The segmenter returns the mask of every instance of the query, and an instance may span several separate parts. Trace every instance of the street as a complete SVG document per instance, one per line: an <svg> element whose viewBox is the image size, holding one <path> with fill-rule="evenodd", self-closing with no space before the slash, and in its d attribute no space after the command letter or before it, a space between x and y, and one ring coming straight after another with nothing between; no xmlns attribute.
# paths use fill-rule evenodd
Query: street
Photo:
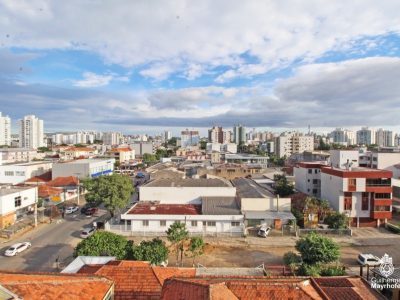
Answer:
<svg viewBox="0 0 400 300"><path fill-rule="evenodd" d="M55 260L58 258L60 262L68 260L72 257L74 247L81 241L80 232L84 227L90 227L95 220L107 212L100 209L94 217L87 217L79 211L70 215L65 215L65 219L55 220L50 224L44 224L20 237L8 242L1 244L0 249L0 270L21 271L33 271L40 272L57 271ZM4 252L10 245L25 241L31 242L32 247L13 257L8 257L4 256Z"/></svg>

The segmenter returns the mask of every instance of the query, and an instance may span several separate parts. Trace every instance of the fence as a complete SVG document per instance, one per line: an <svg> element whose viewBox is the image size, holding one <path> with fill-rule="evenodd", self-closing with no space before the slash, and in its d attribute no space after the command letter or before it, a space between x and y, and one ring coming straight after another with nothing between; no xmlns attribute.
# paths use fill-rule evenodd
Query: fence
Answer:
<svg viewBox="0 0 400 300"><path fill-rule="evenodd" d="M298 236L306 235L312 232L322 235L347 235L352 236L352 230L350 229L298 229Z"/></svg>
<svg viewBox="0 0 400 300"><path fill-rule="evenodd" d="M166 231L155 232L157 231L136 230L132 230L131 225L119 224L113 224L110 221L105 223L105 230L122 235L127 236L135 236L152 237L156 237L158 236L163 237L167 236ZM243 232L220 232L198 231L189 231L189 236L200 236L223 237L243 237Z"/></svg>

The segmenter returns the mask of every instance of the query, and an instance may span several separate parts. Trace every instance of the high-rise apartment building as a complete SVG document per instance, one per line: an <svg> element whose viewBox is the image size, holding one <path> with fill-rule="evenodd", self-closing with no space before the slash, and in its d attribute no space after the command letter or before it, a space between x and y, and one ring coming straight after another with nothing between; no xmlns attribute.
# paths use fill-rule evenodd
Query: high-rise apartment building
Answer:
<svg viewBox="0 0 400 300"><path fill-rule="evenodd" d="M246 143L246 128L240 124L233 126L233 142L238 145L241 144Z"/></svg>
<svg viewBox="0 0 400 300"><path fill-rule="evenodd" d="M376 138L375 130L367 127L362 127L360 131L359 129L357 132L357 144L362 145L371 145L376 143L375 137Z"/></svg>
<svg viewBox="0 0 400 300"><path fill-rule="evenodd" d="M171 131L164 131L163 136L163 140L164 142L168 142L172 137L172 135Z"/></svg>
<svg viewBox="0 0 400 300"><path fill-rule="evenodd" d="M181 147L184 148L197 145L198 144L200 140L199 131L195 130L191 130L185 129L187 130L181 131Z"/></svg>
<svg viewBox="0 0 400 300"><path fill-rule="evenodd" d="M395 140L393 132L388 130L383 130L381 127L380 129L376 131L376 135L375 142L378 146L387 147L393 147L394 145L394 140Z"/></svg>
<svg viewBox="0 0 400 300"><path fill-rule="evenodd" d="M5 145L9 146L10 144L11 146L11 119L7 116L3 116L1 112L0 113L0 146Z"/></svg>
<svg viewBox="0 0 400 300"><path fill-rule="evenodd" d="M223 143L223 131L222 127L220 127L214 126L214 127L208 130L208 141L211 143Z"/></svg>
<svg viewBox="0 0 400 300"><path fill-rule="evenodd" d="M283 132L279 137L275 138L275 152L278 157L284 157L284 156L288 157L295 153L302 153L305 151L314 151L314 136L310 135L304 135L298 132Z"/></svg>
<svg viewBox="0 0 400 300"><path fill-rule="evenodd" d="M35 115L27 115L20 121L19 142L19 146L22 148L27 148L36 149L44 146L44 137L43 120L38 119Z"/></svg>
<svg viewBox="0 0 400 300"><path fill-rule="evenodd" d="M121 133L115 132L104 132L102 138L104 146L105 145L119 145L121 141L122 135Z"/></svg>
<svg viewBox="0 0 400 300"><path fill-rule="evenodd" d="M336 128L335 130L330 133L330 136L332 143L338 144L346 146L352 145L356 143L356 137L354 131L342 128Z"/></svg>

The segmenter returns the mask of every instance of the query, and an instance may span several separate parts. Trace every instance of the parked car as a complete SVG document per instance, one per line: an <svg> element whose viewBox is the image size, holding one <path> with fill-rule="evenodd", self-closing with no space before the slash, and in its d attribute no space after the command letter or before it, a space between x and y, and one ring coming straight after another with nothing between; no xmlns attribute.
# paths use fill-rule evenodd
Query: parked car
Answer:
<svg viewBox="0 0 400 300"><path fill-rule="evenodd" d="M85 215L88 216L93 216L98 210L98 208L96 207L90 207L92 208L88 208L85 212Z"/></svg>
<svg viewBox="0 0 400 300"><path fill-rule="evenodd" d="M23 243L18 243L11 246L5 251L5 256L15 256L19 253L31 247L31 243L29 242L21 242Z"/></svg>
<svg viewBox="0 0 400 300"><path fill-rule="evenodd" d="M86 203L81 209L81 213L84 214L85 214L87 210L96 206L95 204L90 203Z"/></svg>
<svg viewBox="0 0 400 300"><path fill-rule="evenodd" d="M79 207L77 206L69 206L71 207L67 207L65 211L66 214L71 214L79 210Z"/></svg>
<svg viewBox="0 0 400 300"><path fill-rule="evenodd" d="M271 230L271 228L269 227L263 227L265 226L262 227L258 230L257 235L261 237L265 237L266 238L269 234Z"/></svg>
<svg viewBox="0 0 400 300"><path fill-rule="evenodd" d="M381 264L381 260L378 257L371 254L364 254L360 253L358 256L357 260L359 264L365 266L365 265L374 266L378 266Z"/></svg>
<svg viewBox="0 0 400 300"><path fill-rule="evenodd" d="M141 172L138 172L136 176L136 178L145 178L145 174Z"/></svg>
<svg viewBox="0 0 400 300"><path fill-rule="evenodd" d="M80 236L80 237L85 239L86 238L92 235L96 230L96 228L94 227L90 228L87 228L82 230Z"/></svg>

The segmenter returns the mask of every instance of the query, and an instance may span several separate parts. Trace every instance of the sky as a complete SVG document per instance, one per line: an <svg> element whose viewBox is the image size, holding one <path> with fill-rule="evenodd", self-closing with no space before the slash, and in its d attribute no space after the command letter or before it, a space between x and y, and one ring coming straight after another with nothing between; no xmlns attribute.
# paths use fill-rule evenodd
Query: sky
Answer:
<svg viewBox="0 0 400 300"><path fill-rule="evenodd" d="M250 128L277 130L311 127L326 130L336 127L356 128L360 126L383 127L400 132L400 0L315 1L219 0L186 1L180 0L161 1L141 0L98 1L90 0L49 1L41 0L0 0L0 111L13 119L13 131L17 130L16 121L27 114L33 114L44 120L46 132L54 131L89 130L120 131L127 134L140 133L156 133L168 129L175 131L181 128L203 129L216 125L227 127L240 123Z"/></svg>

